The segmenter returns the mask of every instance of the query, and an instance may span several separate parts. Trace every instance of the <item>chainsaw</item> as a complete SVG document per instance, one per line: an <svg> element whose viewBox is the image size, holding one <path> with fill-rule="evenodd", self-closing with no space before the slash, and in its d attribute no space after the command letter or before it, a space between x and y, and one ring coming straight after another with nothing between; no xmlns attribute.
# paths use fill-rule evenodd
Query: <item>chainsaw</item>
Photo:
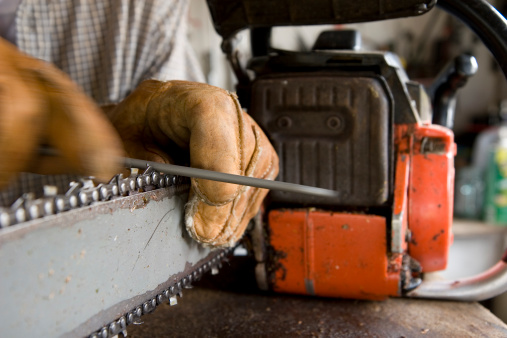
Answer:
<svg viewBox="0 0 507 338"><path fill-rule="evenodd" d="M289 51L271 47L272 27L361 22L424 14L437 5L463 21L479 36L495 57L503 73L507 76L507 20L486 1L477 0L377 1L317 1L207 0L215 28L223 39L222 47L238 80L237 91L239 100L268 136L281 161L278 180L336 190L340 194L331 198L272 191L265 202L262 215L256 220L249 244L257 262L256 276L259 287L265 290L315 296L378 300L391 296L468 300L481 300L493 297L507 290L507 253L494 267L480 275L463 280L435 282L424 281L424 274L445 269L452 236L455 143L452 130L456 104L456 93L478 69L477 61L470 54L459 55L442 70L431 85L426 87L409 79L398 57L392 53L361 51L359 32L339 29L321 32L310 51ZM250 29L251 58L244 62L238 33Z"/></svg>
<svg viewBox="0 0 507 338"><path fill-rule="evenodd" d="M125 166L131 168L130 176L117 175L106 184L95 184L92 178L79 178L65 184L66 175L60 178L29 174L33 186L42 186L41 192L25 192L8 207L0 207L0 271L2 276L1 301L4 306L0 311L3 317L2 336L23 336L34 334L45 336L71 336L108 337L126 333L127 325L141 323L141 316L151 312L162 303L177 304L177 298L183 296L183 289L188 288L206 273L216 274L233 249L215 250L203 247L188 236L183 222L184 208L187 201L190 182L185 176L209 179L315 196L335 196L337 192L319 188L266 180L134 159L124 158ZM55 150L41 149L41 155L56 155ZM58 194L58 186L70 186L64 193Z"/></svg>
<svg viewBox="0 0 507 338"><path fill-rule="evenodd" d="M126 333L128 325L142 323L142 316L155 310L161 303L176 305L184 290L207 273L215 274L234 249L214 250L203 247L187 236L182 220L189 187L188 176L272 189L259 216L254 219L243 244L252 251L257 261L256 274L260 289L319 296L383 300L386 296L474 300L489 298L507 290L507 255L488 272L464 281L423 282L423 273L444 269L452 239L453 159L456 150L451 131L456 90L477 70L475 60L467 55L454 60L429 89L408 79L394 54L354 51L355 33L325 33L318 39L312 52L294 52L271 49L268 42L272 26L361 22L424 14L435 6L435 1L285 1L281 4L266 0L207 0L215 27L224 40L222 46L238 79L237 91L242 103L270 138L281 159L279 182L263 182L247 178L126 159L126 167L132 168L130 176L117 175L106 184L97 184L90 178L79 178L61 184L67 188L58 190L52 182L41 184L42 192L28 191L0 211L0 255L2 336L70 336L111 337ZM441 0L438 4L467 23L484 40L507 75L507 24L504 18L482 0ZM247 70L242 67L235 44L235 33L249 27L255 44Z"/></svg>

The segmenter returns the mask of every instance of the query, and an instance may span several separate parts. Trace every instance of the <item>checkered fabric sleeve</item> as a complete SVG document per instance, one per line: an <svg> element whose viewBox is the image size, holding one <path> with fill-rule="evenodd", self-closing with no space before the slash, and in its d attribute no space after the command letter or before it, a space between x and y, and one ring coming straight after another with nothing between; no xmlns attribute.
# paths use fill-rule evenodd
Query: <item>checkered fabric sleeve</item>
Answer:
<svg viewBox="0 0 507 338"><path fill-rule="evenodd" d="M153 78L161 80L179 79L205 82L198 63L187 40L187 16L188 2L184 0L44 0L27 0L22 2L18 8L16 19L17 34L16 43L19 49L32 56L51 62L68 74L77 83L100 105L114 104L119 102L144 79Z"/></svg>

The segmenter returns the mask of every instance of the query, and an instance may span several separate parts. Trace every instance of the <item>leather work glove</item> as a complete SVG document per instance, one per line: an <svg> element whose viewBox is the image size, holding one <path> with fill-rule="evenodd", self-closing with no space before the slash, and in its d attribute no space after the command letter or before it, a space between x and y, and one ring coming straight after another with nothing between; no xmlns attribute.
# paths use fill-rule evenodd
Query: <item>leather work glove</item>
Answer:
<svg viewBox="0 0 507 338"><path fill-rule="evenodd" d="M109 113L109 117L119 132L130 157L168 163L181 159L181 149L190 154L190 163L191 167L274 180L278 172L278 158L267 138L258 125L241 108L235 95L219 88L204 84L182 81L161 82L153 80L144 82L130 95ZM190 235L196 240L208 246L222 247L233 245L243 234L250 219L257 213L268 190L200 179L193 178L185 216L186 227Z"/></svg>
<svg viewBox="0 0 507 338"><path fill-rule="evenodd" d="M93 176L105 182L122 169L118 160L123 154L122 142L131 157L169 163L174 159L181 162L190 152L190 166L234 174L274 179L278 172L278 158L266 137L252 119L241 110L236 97L226 91L205 84L177 81L170 82L146 81L128 97L108 113L117 130L111 124L104 113L62 72L52 65L25 55L9 43L0 39L0 188L10 181L18 172L24 171L44 174L73 173ZM241 237L249 221L258 210L267 190L205 180L193 179L185 220L188 231L195 240L210 246L230 246ZM57 158L39 156L40 145L47 145L57 149L61 155Z"/></svg>
<svg viewBox="0 0 507 338"><path fill-rule="evenodd" d="M4 186L19 172L23 171L41 173L74 173L94 176L103 181L108 180L121 169L119 159L123 153L121 140L113 127L99 108L66 75L51 64L30 57L20 52L13 45L0 38L0 187ZM62 156L56 157L45 157L39 156L40 145L47 145L57 149Z"/></svg>

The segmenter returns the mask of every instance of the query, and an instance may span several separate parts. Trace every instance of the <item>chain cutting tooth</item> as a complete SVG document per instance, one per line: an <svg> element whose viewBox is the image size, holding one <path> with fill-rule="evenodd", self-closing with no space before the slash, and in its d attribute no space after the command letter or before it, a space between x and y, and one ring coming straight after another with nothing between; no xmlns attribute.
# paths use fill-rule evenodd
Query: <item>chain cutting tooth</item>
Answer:
<svg viewBox="0 0 507 338"><path fill-rule="evenodd" d="M126 332L125 331L127 327L127 322L125 317L123 315L118 321L118 323L122 332Z"/></svg>
<svg viewBox="0 0 507 338"><path fill-rule="evenodd" d="M166 185L165 176L164 174L160 174L159 177L158 185L160 188L164 188Z"/></svg>
<svg viewBox="0 0 507 338"><path fill-rule="evenodd" d="M145 314L153 312L155 310L157 303L156 305L156 300L154 297L153 299L148 301L144 303L143 304L143 314Z"/></svg>
<svg viewBox="0 0 507 338"><path fill-rule="evenodd" d="M120 327L117 322L112 322L109 326L109 333L112 337L113 336L117 335L120 331Z"/></svg>
<svg viewBox="0 0 507 338"><path fill-rule="evenodd" d="M145 185L145 183L142 177L140 176L136 178L136 186L138 189L142 189Z"/></svg>
<svg viewBox="0 0 507 338"><path fill-rule="evenodd" d="M191 273L190 275L189 275L183 279L182 284L185 289L189 289L193 288L192 284L193 278Z"/></svg>
<svg viewBox="0 0 507 338"><path fill-rule="evenodd" d="M4 207L0 208L0 228L7 227L11 225L11 220L13 220L13 217L11 216L11 212L10 208L2 208Z"/></svg>
<svg viewBox="0 0 507 338"><path fill-rule="evenodd" d="M54 197L45 197L34 200L27 200L25 203L25 208L28 212L29 219L36 219L41 217L48 216L54 214L56 210L55 201Z"/></svg>
<svg viewBox="0 0 507 338"><path fill-rule="evenodd" d="M46 216L55 214L56 212L55 198L53 197L49 198L45 198L44 204L43 205L43 209L44 213Z"/></svg>
<svg viewBox="0 0 507 338"><path fill-rule="evenodd" d="M28 215L31 220L36 219L40 217L42 217L42 213L40 209L40 203L30 203L26 205L26 210L28 210Z"/></svg>
<svg viewBox="0 0 507 338"><path fill-rule="evenodd" d="M138 306L137 308L130 312L127 316L127 324L139 324L140 322L140 318L142 315L142 310L141 306Z"/></svg>
<svg viewBox="0 0 507 338"><path fill-rule="evenodd" d="M124 196L128 194L129 188L128 179L123 178L123 175L120 175L118 179L118 181L119 191L120 195Z"/></svg>
<svg viewBox="0 0 507 338"><path fill-rule="evenodd" d="M100 200L100 195L98 187L94 187L96 188L90 188L80 191L78 195L79 199L79 202L84 206L88 205L94 202L96 202Z"/></svg>
<svg viewBox="0 0 507 338"><path fill-rule="evenodd" d="M213 258L211 268L211 273L212 275L216 275L219 274L219 267L217 261L217 259L215 258Z"/></svg>
<svg viewBox="0 0 507 338"><path fill-rule="evenodd" d="M109 335L112 336L118 336L119 333L121 333L125 332L127 326L127 322L125 318L125 317L122 316L121 318L116 321L112 322L109 326Z"/></svg>
<svg viewBox="0 0 507 338"><path fill-rule="evenodd" d="M25 209L21 208L20 208L15 211L15 219L17 223L21 223L26 221L27 219L27 217Z"/></svg>
<svg viewBox="0 0 507 338"><path fill-rule="evenodd" d="M120 185L120 193L121 195L125 195L127 194L129 189L128 190L128 186L126 182L121 182Z"/></svg>
<svg viewBox="0 0 507 338"><path fill-rule="evenodd" d="M126 179L126 181L128 185L128 191L129 193L135 191L136 189L136 178L134 177L130 177Z"/></svg>
<svg viewBox="0 0 507 338"><path fill-rule="evenodd" d="M138 189L144 189L148 188L150 190L149 188L154 188L152 187L156 181L152 179L152 175L156 173L152 167L148 166L146 170L140 175L136 178L136 181Z"/></svg>
<svg viewBox="0 0 507 338"><path fill-rule="evenodd" d="M127 321L127 324L133 324L134 322L134 314L135 313L131 312L129 313L128 313L126 317Z"/></svg>
<svg viewBox="0 0 507 338"><path fill-rule="evenodd" d="M131 192L135 191L136 189L136 180L137 176L134 174L124 179L122 174L120 174L118 178L118 183L121 196L122 195L127 195Z"/></svg>
<svg viewBox="0 0 507 338"><path fill-rule="evenodd" d="M177 295L181 298L183 297L183 293L182 282L178 282L176 285Z"/></svg>
<svg viewBox="0 0 507 338"><path fill-rule="evenodd" d="M148 175L141 175L136 178L136 185L137 189L143 189L150 185L151 185L151 177Z"/></svg>
<svg viewBox="0 0 507 338"><path fill-rule="evenodd" d="M100 197L100 200L108 200L114 197L119 195L119 190L117 182L111 182L107 184L102 184L98 185L97 189L98 189Z"/></svg>
<svg viewBox="0 0 507 338"><path fill-rule="evenodd" d="M162 304L166 299L167 301L167 299L164 294L165 293L160 293L162 294L157 295L156 300L157 298L157 305L158 305Z"/></svg>
<svg viewBox="0 0 507 338"><path fill-rule="evenodd" d="M176 183L176 176L168 174L165 179L166 183L165 181L166 186L174 186Z"/></svg>
<svg viewBox="0 0 507 338"><path fill-rule="evenodd" d="M105 327L101 329L99 333L99 337L102 338L108 338L108 329L109 328Z"/></svg>
<svg viewBox="0 0 507 338"><path fill-rule="evenodd" d="M160 186L160 174L156 172L153 172L150 177L150 179L153 185L158 186Z"/></svg>
<svg viewBox="0 0 507 338"><path fill-rule="evenodd" d="M55 198L56 210L58 212L62 212L67 211L74 208L78 206L78 200L76 195L67 196L63 195L60 195Z"/></svg>

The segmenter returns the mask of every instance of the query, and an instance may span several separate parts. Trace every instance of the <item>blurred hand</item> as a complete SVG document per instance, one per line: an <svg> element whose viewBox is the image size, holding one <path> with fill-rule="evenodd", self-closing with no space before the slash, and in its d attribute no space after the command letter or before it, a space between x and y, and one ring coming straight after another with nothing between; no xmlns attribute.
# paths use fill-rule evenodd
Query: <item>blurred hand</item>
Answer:
<svg viewBox="0 0 507 338"><path fill-rule="evenodd" d="M278 173L278 158L273 148L260 128L247 114L243 112L235 95L221 89L205 84L181 81L162 82L150 80L144 82L128 97L109 113L109 117L119 132L130 157L168 163L181 160L189 153L189 160L192 167L233 174L249 176L273 180ZM193 178L185 219L187 230L194 239L209 246L231 246L242 236L249 221L258 211L263 199L268 191L263 189Z"/></svg>
<svg viewBox="0 0 507 338"><path fill-rule="evenodd" d="M41 173L74 173L94 176L103 181L107 180L120 171L119 157L123 155L121 139L102 111L62 72L50 64L30 57L20 52L13 45L0 38L0 187L4 186L19 172L23 171ZM39 152L40 145L46 145L57 149L62 156L56 157L40 157Z"/></svg>

